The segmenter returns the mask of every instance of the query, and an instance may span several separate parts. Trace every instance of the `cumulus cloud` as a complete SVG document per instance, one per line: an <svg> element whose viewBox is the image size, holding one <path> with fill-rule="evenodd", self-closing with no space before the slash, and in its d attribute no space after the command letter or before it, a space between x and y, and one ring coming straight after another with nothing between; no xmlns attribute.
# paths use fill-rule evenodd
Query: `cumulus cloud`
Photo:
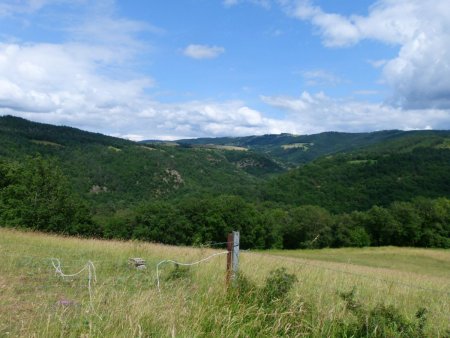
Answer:
<svg viewBox="0 0 450 338"><path fill-rule="evenodd" d="M278 133L282 132L285 126L284 121L264 117L262 113L247 106L244 102L238 101L219 102L209 101L192 101L175 104L163 104L154 102L152 108L139 114L141 118L147 118L152 121L156 121L159 132L176 131L178 135L185 137L218 136L229 135L242 136L247 135L268 133Z"/></svg>
<svg viewBox="0 0 450 338"><path fill-rule="evenodd" d="M238 101L217 102L211 101L193 101L178 103L163 103L152 100L145 90L153 85L153 79L146 77L126 76L114 77L104 73L103 68L107 66L116 66L121 63L124 56L117 56L114 49L104 44L87 44L79 42L57 44L18 44L4 43L0 44L0 113L17 115L37 121L69 125L84 129L137 140L148 138L173 139L186 137L261 134L268 132L278 133L284 130L284 122L264 117L262 113L247 106L244 102Z"/></svg>
<svg viewBox="0 0 450 338"><path fill-rule="evenodd" d="M89 111L101 107L111 107L139 96L144 88L152 85L152 79L146 78L120 79L116 80L101 76L97 71L98 63L112 58L108 49L87 47L79 44L28 44L24 45L12 44L0 44L0 103L0 107L7 108L20 112L47 112L51 111L68 114L83 110Z"/></svg>
<svg viewBox="0 0 450 338"><path fill-rule="evenodd" d="M64 28L70 37L67 42L55 43L25 43L21 42L9 43L0 43L0 113L10 114L42 122L69 125L84 129L137 140L148 138L173 139L185 137L261 134L268 132L278 133L284 130L284 122L264 117L262 113L239 101L193 101L177 103L163 103L153 100L146 90L154 85L154 80L147 76L137 76L135 72L127 70L126 63L132 63L142 50L147 50L136 36L142 32L160 33L151 26L134 21L115 17L106 0L101 16L91 12L88 17L78 19L75 25ZM191 45L186 51L192 57L203 58L214 57L225 51L222 47Z"/></svg>
<svg viewBox="0 0 450 338"><path fill-rule="evenodd" d="M213 46L194 44L190 44L183 50L183 54L191 58L198 59L212 59L217 57L221 54L225 52L225 48L217 46Z"/></svg>
<svg viewBox="0 0 450 338"><path fill-rule="evenodd" d="M390 129L400 129L404 130L419 129L450 129L450 115L447 111L435 109L406 110L382 104L332 98L322 93L312 94L304 91L299 97L273 96L263 96L262 100L268 104L284 111L288 114L287 120L296 125L301 133L312 133L331 130L340 131L366 131Z"/></svg>
<svg viewBox="0 0 450 338"><path fill-rule="evenodd" d="M321 93L316 94L304 93L298 97L270 96L260 97L264 103L284 113L284 117L271 118L243 101L225 101L201 100L173 103L162 103L151 98L149 91L156 83L150 76L139 76L132 66L143 51L148 52L152 48L139 39L140 34L164 34L163 30L145 23L117 17L114 13L112 1L96 1L105 7L78 19L63 30L69 35L64 41L57 43L0 42L0 113L17 115L37 121L69 125L84 129L137 140L148 138L171 139L206 136L243 135L286 132L297 133L311 133L329 130L356 131L397 128L401 129L450 128L450 113L444 109L449 106L450 71L448 66L450 42L447 37L449 20L442 19L448 11L441 0L435 0L426 10L420 1L387 0L379 1L372 7L366 17L347 17L326 13L318 7L304 1L277 0L292 15L303 20L309 20L318 28L327 46L338 47L349 46L365 39L374 39L399 46L400 52L396 58L373 63L382 69L384 80L393 87L392 105L371 103L353 100L338 100ZM30 13L39 10L53 1L61 2L66 0L7 0L0 4L0 16ZM217 57L226 51L222 46L190 45L183 51L186 56L200 59ZM308 84L336 84L341 81L337 76L322 70L310 70L302 74ZM408 18L400 19L401 3ZM227 0L229 6L246 0ZM269 1L247 1L263 5ZM359 91L357 95L368 95L373 93ZM87 3L83 0L79 0L80 7Z"/></svg>
<svg viewBox="0 0 450 338"><path fill-rule="evenodd" d="M323 39L324 45L328 47L344 47L353 45L364 39L376 40L387 44L400 46L398 56L390 60L382 60L374 62L374 66L382 67L383 80L392 88L392 95L388 98L390 103L406 109L423 109L427 108L444 109L450 109L450 8L447 0L378 0L370 8L367 16L354 15L346 16L326 12L308 0L277 0L288 14L299 19L310 21L318 30Z"/></svg>
<svg viewBox="0 0 450 338"><path fill-rule="evenodd" d="M217 102L213 101L192 101L177 103L163 103L149 100L144 97L135 97L128 105L118 104L111 107L103 107L99 106L74 112L64 110L60 111L50 109L40 112L21 112L20 116L38 121L71 125L79 127L87 130L98 131L115 136L138 140L149 138L166 140L184 138L215 136L241 136L270 133L297 132L296 128L285 121L265 117L262 113L247 106L244 102L236 101Z"/></svg>
<svg viewBox="0 0 450 338"><path fill-rule="evenodd" d="M317 27L324 40L325 45L331 47L348 46L356 43L364 39L373 39L393 44L401 44L410 40L415 36L417 31L424 23L423 12L420 11L428 7L433 7L436 2L444 3L446 0L378 0L370 7L368 16L363 16L355 15L345 16L334 13L328 13L324 11L318 6L314 6L312 0L279 0L286 12L290 15L299 19L311 21L311 23ZM433 10L436 15L438 11Z"/></svg>

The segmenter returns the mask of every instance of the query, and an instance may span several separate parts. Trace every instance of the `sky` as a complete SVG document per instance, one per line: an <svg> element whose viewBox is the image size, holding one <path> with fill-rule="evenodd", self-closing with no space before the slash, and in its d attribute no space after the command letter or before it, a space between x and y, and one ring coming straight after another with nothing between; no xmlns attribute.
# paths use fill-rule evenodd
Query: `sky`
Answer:
<svg viewBox="0 0 450 338"><path fill-rule="evenodd" d="M310 134L328 131L361 132L391 129L450 129L450 5L446 0L139 0L0 0L0 115L15 115L35 121L68 126L134 140L152 139L171 140L183 138L256 135L285 133Z"/></svg>

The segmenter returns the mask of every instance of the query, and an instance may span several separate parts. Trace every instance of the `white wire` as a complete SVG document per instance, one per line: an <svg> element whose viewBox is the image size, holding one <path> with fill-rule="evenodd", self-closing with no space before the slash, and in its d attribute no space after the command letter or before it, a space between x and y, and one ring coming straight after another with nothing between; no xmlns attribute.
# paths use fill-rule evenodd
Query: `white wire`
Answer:
<svg viewBox="0 0 450 338"><path fill-rule="evenodd" d="M158 291L161 292L160 287L159 268L160 265L166 263L172 263L183 266L191 266L199 264L212 258L216 256L222 255L228 253L228 251L224 251L222 252L216 253L200 260L195 262L189 263L183 263L172 260L165 260L161 261L157 264L156 269L157 283Z"/></svg>
<svg viewBox="0 0 450 338"><path fill-rule="evenodd" d="M89 260L86 264L81 270L76 273L72 274L67 274L63 273L61 266L60 260L57 258L51 258L51 262L53 266L55 269L55 273L61 277L63 278L68 277L72 277L76 276L80 274L87 269L88 271L88 284L89 298L90 308L94 311L92 299L92 281L96 282L97 280L95 267L92 261Z"/></svg>

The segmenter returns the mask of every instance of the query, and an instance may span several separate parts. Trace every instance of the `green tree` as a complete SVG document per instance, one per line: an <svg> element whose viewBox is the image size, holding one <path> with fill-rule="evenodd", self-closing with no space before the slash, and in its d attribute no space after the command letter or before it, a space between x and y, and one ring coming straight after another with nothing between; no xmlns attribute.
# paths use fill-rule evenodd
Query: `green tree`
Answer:
<svg viewBox="0 0 450 338"><path fill-rule="evenodd" d="M416 246L421 236L421 226L422 220L420 216L414 207L413 203L403 202L393 202L389 208L391 214L397 222L397 226L395 227L393 232L391 238L390 244L401 246Z"/></svg>
<svg viewBox="0 0 450 338"><path fill-rule="evenodd" d="M219 209L214 201L214 198L185 198L178 203L177 206L192 226L195 232L192 240L192 244L201 244L209 242L224 242L226 239L226 224Z"/></svg>
<svg viewBox="0 0 450 338"><path fill-rule="evenodd" d="M346 214L335 216L333 227L333 237L334 235L333 244L334 247L362 247L370 245L370 237L364 228L361 224L360 220L362 212L355 212L351 214Z"/></svg>
<svg viewBox="0 0 450 338"><path fill-rule="evenodd" d="M365 223L364 224L365 229L369 234L371 238L371 242L376 246L391 245L392 243L393 234L399 231L397 228L400 226L399 224L392 215L389 210L378 206L373 206L368 212L364 213L364 217L360 220Z"/></svg>
<svg viewBox="0 0 450 338"><path fill-rule="evenodd" d="M0 221L5 226L16 226L51 232L60 232L70 234L98 234L87 208L71 191L68 181L54 161L44 159L39 156L34 158L29 158L21 164L11 163L2 166L2 186L0 196Z"/></svg>
<svg viewBox="0 0 450 338"><path fill-rule="evenodd" d="M185 217L171 204L167 202L158 201L140 206L136 212L134 229L132 237L138 239L168 244L192 244L193 233L191 225Z"/></svg>
<svg viewBox="0 0 450 338"><path fill-rule="evenodd" d="M283 247L288 249L303 248L321 248L329 246L332 244L332 235L331 231L332 221L332 217L326 209L317 206L305 205L290 210L290 221L283 234Z"/></svg>
<svg viewBox="0 0 450 338"><path fill-rule="evenodd" d="M441 198L433 200L422 198L418 198L413 201L413 206L414 208L420 216L422 221L421 228L420 238L417 243L417 245L425 247L437 247L450 248L450 200L445 198Z"/></svg>

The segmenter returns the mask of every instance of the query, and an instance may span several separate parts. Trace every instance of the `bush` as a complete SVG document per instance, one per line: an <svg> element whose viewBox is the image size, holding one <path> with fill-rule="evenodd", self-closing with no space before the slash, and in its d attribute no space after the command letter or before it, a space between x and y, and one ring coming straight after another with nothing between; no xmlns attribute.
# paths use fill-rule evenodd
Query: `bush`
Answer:
<svg viewBox="0 0 450 338"><path fill-rule="evenodd" d="M297 278L294 274L290 274L286 272L286 268L282 267L275 270L271 271L266 281L265 286L260 290L261 298L267 305L277 300L281 300L285 299L295 283L299 280Z"/></svg>
<svg viewBox="0 0 450 338"><path fill-rule="evenodd" d="M242 301L245 303L258 304L262 306L272 305L278 301L285 301L294 284L298 281L297 277L293 274L287 273L286 268L282 267L271 271L265 282L264 286L259 288L251 281L247 277L241 273L237 277L236 283L230 290L229 295L232 297Z"/></svg>
<svg viewBox="0 0 450 338"><path fill-rule="evenodd" d="M355 315L356 321L349 325L342 324L342 336L365 337L394 337L421 338L426 337L424 330L426 322L426 316L427 310L421 307L416 313L415 320L409 320L402 315L398 308L392 305L378 304L371 309L365 308L363 304L355 299L355 288L352 291L340 294L341 298L346 302L346 308Z"/></svg>

